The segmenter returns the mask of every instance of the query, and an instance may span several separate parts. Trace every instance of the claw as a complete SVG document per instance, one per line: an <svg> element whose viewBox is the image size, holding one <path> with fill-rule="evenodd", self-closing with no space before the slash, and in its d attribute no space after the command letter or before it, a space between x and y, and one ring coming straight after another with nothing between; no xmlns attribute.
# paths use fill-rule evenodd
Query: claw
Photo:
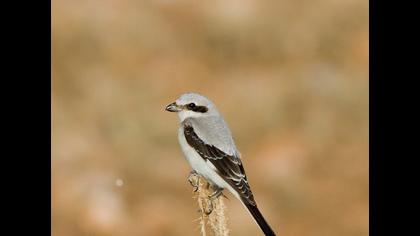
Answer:
<svg viewBox="0 0 420 236"><path fill-rule="evenodd" d="M224 197L222 190L223 192L223 188L220 188L216 186L214 186L212 187L216 190L213 193L208 196L208 200L209 202L208 207L209 205L209 210L204 212L206 215L210 215L212 212L214 208L213 205L213 200L217 199L220 195L223 195Z"/></svg>
<svg viewBox="0 0 420 236"><path fill-rule="evenodd" d="M199 185L199 178L196 178L196 179L195 183L193 179L194 177L198 177L198 175L195 171L191 171L189 175L187 181L188 179L188 181L191 185L192 186L194 187L193 192L194 192L198 191Z"/></svg>
<svg viewBox="0 0 420 236"><path fill-rule="evenodd" d="M204 211L204 212L206 215L210 215L212 213L213 209L213 204L212 199L209 198L208 200L209 204L207 204L208 208L209 209Z"/></svg>
<svg viewBox="0 0 420 236"><path fill-rule="evenodd" d="M212 200L219 197L219 196L223 194L223 188L220 188L216 186L213 187L215 190L212 194L207 197L210 197L208 198Z"/></svg>
<svg viewBox="0 0 420 236"><path fill-rule="evenodd" d="M229 200L229 198L225 195L224 194L222 191L221 195L225 198Z"/></svg>

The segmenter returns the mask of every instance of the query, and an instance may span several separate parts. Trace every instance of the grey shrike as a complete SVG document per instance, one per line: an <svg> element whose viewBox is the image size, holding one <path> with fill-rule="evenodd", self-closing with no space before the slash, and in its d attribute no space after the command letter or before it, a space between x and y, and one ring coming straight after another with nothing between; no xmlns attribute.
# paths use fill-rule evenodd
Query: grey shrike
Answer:
<svg viewBox="0 0 420 236"><path fill-rule="evenodd" d="M228 189L245 206L265 235L275 235L259 210L252 194L239 153L236 147L230 131L227 125L213 103L205 97L196 93L187 93L180 96L177 100L166 107L166 111L177 112L180 120L180 127L178 131L178 136L179 142L187 160L193 169L193 173L197 173L206 179L215 191L209 197L219 197L224 189Z"/></svg>

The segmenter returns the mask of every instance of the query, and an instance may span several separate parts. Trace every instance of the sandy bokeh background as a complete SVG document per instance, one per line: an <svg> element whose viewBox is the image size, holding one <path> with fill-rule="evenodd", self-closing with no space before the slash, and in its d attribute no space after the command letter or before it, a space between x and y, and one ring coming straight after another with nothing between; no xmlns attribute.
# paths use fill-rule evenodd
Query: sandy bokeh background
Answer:
<svg viewBox="0 0 420 236"><path fill-rule="evenodd" d="M190 170L177 143L178 120L175 115L164 111L164 107L184 92L193 91L200 92L213 100L229 124L242 155L245 168L259 207L278 235L343 236L368 235L368 2L360 0L231 0L227 1L125 0L52 0L52 236L87 235L91 236L172 235L199 235L197 206L186 178ZM240 203L228 193L230 200L226 201L231 235L261 235L260 231Z"/></svg>

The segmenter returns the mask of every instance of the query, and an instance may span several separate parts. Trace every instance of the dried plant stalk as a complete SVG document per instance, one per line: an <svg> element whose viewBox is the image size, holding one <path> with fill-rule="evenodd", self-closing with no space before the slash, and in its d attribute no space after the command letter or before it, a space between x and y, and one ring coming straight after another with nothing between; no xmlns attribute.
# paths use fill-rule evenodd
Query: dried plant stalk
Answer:
<svg viewBox="0 0 420 236"><path fill-rule="evenodd" d="M227 227L227 219L225 215L225 210L226 208L223 200L223 196L212 200L212 205L208 197L213 191L210 187L207 181L203 178L199 176L194 176L190 179L198 185L198 190L194 193L198 203L200 215L199 223L201 234L202 236L206 236L206 229L209 228L213 235L218 236L229 236L229 231ZM205 214L211 209L211 205L214 206L210 215Z"/></svg>

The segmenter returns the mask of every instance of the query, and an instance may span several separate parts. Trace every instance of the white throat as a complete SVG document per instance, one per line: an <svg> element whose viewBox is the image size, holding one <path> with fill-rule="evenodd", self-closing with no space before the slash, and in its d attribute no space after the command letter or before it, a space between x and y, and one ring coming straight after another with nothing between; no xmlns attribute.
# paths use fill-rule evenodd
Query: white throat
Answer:
<svg viewBox="0 0 420 236"><path fill-rule="evenodd" d="M180 120L180 122L182 122L187 118L195 118L204 117L204 115L200 113L195 112L187 110L182 110L184 111L178 112L178 116Z"/></svg>

